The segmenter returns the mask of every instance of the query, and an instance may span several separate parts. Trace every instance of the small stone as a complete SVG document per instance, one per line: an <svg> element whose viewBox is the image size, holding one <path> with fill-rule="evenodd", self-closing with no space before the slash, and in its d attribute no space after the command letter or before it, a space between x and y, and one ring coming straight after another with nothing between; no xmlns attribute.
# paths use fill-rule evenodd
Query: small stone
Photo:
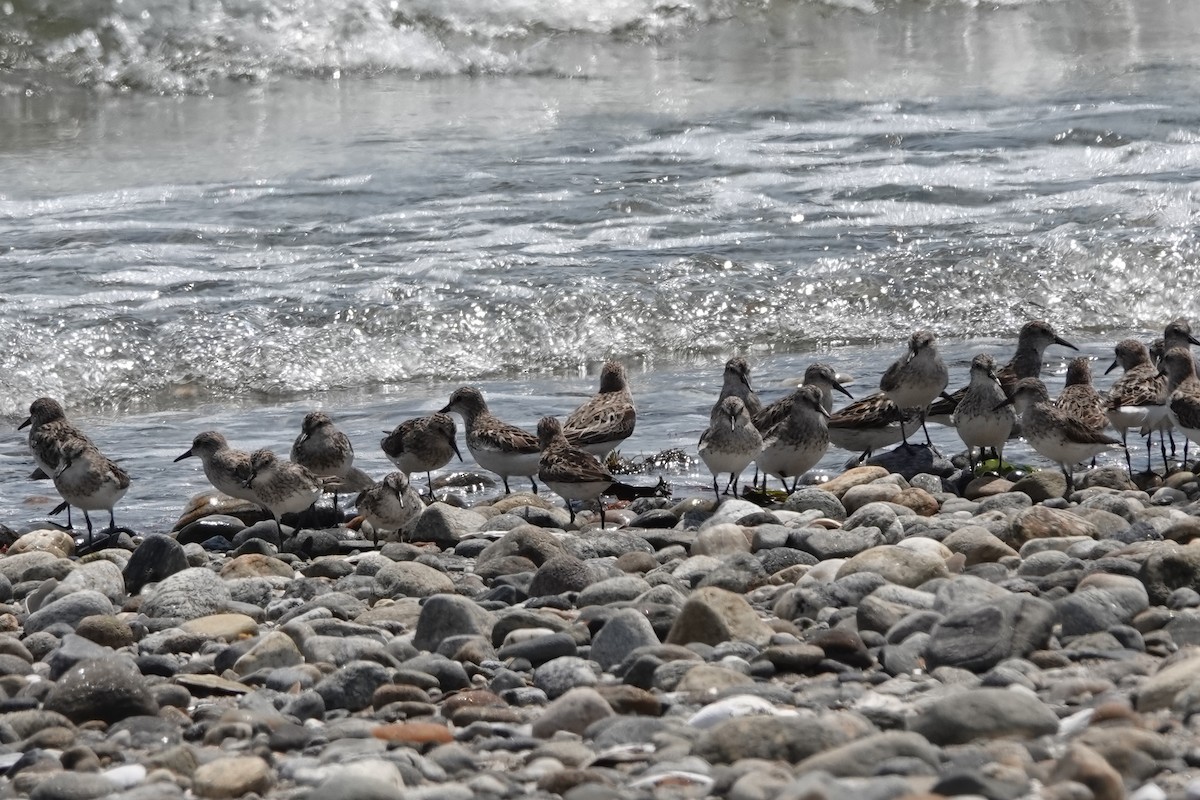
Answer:
<svg viewBox="0 0 1200 800"><path fill-rule="evenodd" d="M571 555L565 554L552 558L539 567L527 591L531 597L542 597L558 595L570 592L579 592L593 582L593 575L585 562Z"/></svg>
<svg viewBox="0 0 1200 800"><path fill-rule="evenodd" d="M992 739L1010 736L1033 737L1057 733L1059 723L1057 715L1037 697L1025 691L994 688L979 688L951 693L924 705L910 722L909 728L936 745L964 744L979 739Z"/></svg>
<svg viewBox="0 0 1200 800"><path fill-rule="evenodd" d="M158 712L158 707L137 669L128 658L111 658L84 661L69 669L54 685L46 696L44 704L46 710L57 711L77 724L92 721L115 722L138 714L153 715Z"/></svg>
<svg viewBox="0 0 1200 800"><path fill-rule="evenodd" d="M131 645L134 640L134 635L130 625L123 620L113 615L93 615L82 619L76 627L76 634L100 645L117 649Z"/></svg>
<svg viewBox="0 0 1200 800"><path fill-rule="evenodd" d="M631 608L618 610L593 637L590 658L607 671L620 664L635 650L640 647L660 644L658 638L651 623L641 611Z"/></svg>
<svg viewBox="0 0 1200 800"><path fill-rule="evenodd" d="M928 581L949 575L943 560L935 555L915 551L902 547L886 545L872 548L853 557L844 563L837 572L838 578L862 572L867 572L880 575L893 584L914 588Z"/></svg>
<svg viewBox="0 0 1200 800"><path fill-rule="evenodd" d="M49 529L41 529L23 535L10 545L6 552L6 556L11 556L23 553L38 551L49 553L59 558L70 558L75 554L74 540L72 536L64 531Z"/></svg>
<svg viewBox="0 0 1200 800"><path fill-rule="evenodd" d="M116 789L114 783L100 774L83 772L64 772L51 775L40 782L29 795L30 800L90 800L111 795Z"/></svg>
<svg viewBox="0 0 1200 800"><path fill-rule="evenodd" d="M862 466L849 469L829 481L818 485L819 489L828 492L840 500L848 489L854 486L868 484L887 476L889 472L886 468L878 466Z"/></svg>
<svg viewBox="0 0 1200 800"><path fill-rule="evenodd" d="M389 742L413 745L444 744L453 741L454 737L446 726L430 722L404 722L386 725L374 728L371 732L372 736Z"/></svg>
<svg viewBox="0 0 1200 800"><path fill-rule="evenodd" d="M418 597L428 597L438 594L452 594L455 590L453 582L447 574L434 568L418 562L406 561L387 564L374 575L373 595L377 598Z"/></svg>
<svg viewBox="0 0 1200 800"><path fill-rule="evenodd" d="M232 667L233 671L239 675L247 675L262 669L275 669L303 664L304 658L291 637L279 631L272 631L265 636L239 657Z"/></svg>
<svg viewBox="0 0 1200 800"><path fill-rule="evenodd" d="M198 635L208 639L230 642L256 634L259 626L251 617L241 614L215 614L188 620L179 627L186 632Z"/></svg>
<svg viewBox="0 0 1200 800"><path fill-rule="evenodd" d="M774 633L742 596L714 587L705 587L692 593L680 611L666 639L667 644L686 644L696 642L714 645L727 641L744 641L759 645L765 645Z"/></svg>
<svg viewBox="0 0 1200 800"><path fill-rule="evenodd" d="M24 629L26 636L63 624L74 630L80 621L86 617L97 615L108 616L114 613L112 602L101 593L93 590L84 590L59 599L40 608L25 619Z"/></svg>
<svg viewBox="0 0 1200 800"><path fill-rule="evenodd" d="M496 618L492 613L482 608L470 599L450 594L432 596L422 604L412 644L420 650L434 651L442 640L454 636L464 635L468 636L479 635L490 637Z"/></svg>
<svg viewBox="0 0 1200 800"><path fill-rule="evenodd" d="M458 508L442 502L436 502L427 507L412 527L411 540L417 542L432 542L442 548L454 548L464 536L482 530L487 522L487 518L475 511Z"/></svg>
<svg viewBox="0 0 1200 800"><path fill-rule="evenodd" d="M842 521L847 517L847 511L837 496L826 488L808 487L801 487L787 498L782 506L783 510L798 512L816 510L825 518Z"/></svg>
<svg viewBox="0 0 1200 800"><path fill-rule="evenodd" d="M1051 774L1051 782L1074 781L1091 789L1094 800L1123 800L1126 796L1122 776L1093 749L1081 743L1072 743L1067 746L1066 752L1056 763Z"/></svg>
<svg viewBox="0 0 1200 800"><path fill-rule="evenodd" d="M954 553L962 553L965 557L965 565L969 567L982 563L993 563L1007 557L1018 556L1017 551L1010 547L988 530L980 526L966 526L947 535L941 542Z"/></svg>
<svg viewBox="0 0 1200 800"><path fill-rule="evenodd" d="M193 619L220 612L231 600L229 587L215 573L206 568L190 568L169 576L159 583L142 602L141 611L150 617Z"/></svg>
<svg viewBox="0 0 1200 800"><path fill-rule="evenodd" d="M265 577L280 577L289 579L294 577L295 571L289 564L277 558L258 553L248 553L236 557L226 562L220 570L220 576L227 580L242 578Z"/></svg>
<svg viewBox="0 0 1200 800"><path fill-rule="evenodd" d="M580 687L571 690L549 704L540 717L532 722L531 731L534 736L540 738L548 738L561 731L582 734L594 721L615 715L610 706L596 690L589 687Z"/></svg>
<svg viewBox="0 0 1200 800"><path fill-rule="evenodd" d="M1060 498L1064 496L1067 488L1065 476L1056 470L1041 470L1029 474L1020 479L1013 485L1012 490L1026 495L1035 503L1040 503L1053 498Z"/></svg>
<svg viewBox="0 0 1200 800"><path fill-rule="evenodd" d="M237 798L252 792L262 795L274 785L274 775L266 761L256 756L221 757L197 768L192 779L192 788L197 796L209 798Z"/></svg>

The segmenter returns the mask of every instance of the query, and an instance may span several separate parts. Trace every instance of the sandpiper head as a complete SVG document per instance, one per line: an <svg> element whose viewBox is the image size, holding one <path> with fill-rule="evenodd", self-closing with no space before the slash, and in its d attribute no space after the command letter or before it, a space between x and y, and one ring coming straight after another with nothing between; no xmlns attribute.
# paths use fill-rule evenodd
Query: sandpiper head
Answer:
<svg viewBox="0 0 1200 800"><path fill-rule="evenodd" d="M1092 379L1091 364L1091 359L1083 355L1069 360L1065 380L1065 386L1078 385L1086 385L1090 384Z"/></svg>
<svg viewBox="0 0 1200 800"><path fill-rule="evenodd" d="M53 398L47 397L36 398L31 404L29 417L17 429L22 429L30 425L37 427L65 417L65 413L61 404Z"/></svg>
<svg viewBox="0 0 1200 800"><path fill-rule="evenodd" d="M621 362L614 360L607 360L603 366L600 377L600 383L599 392L604 393L618 392L626 389L628 385L625 367Z"/></svg>
<svg viewBox="0 0 1200 800"><path fill-rule="evenodd" d="M995 361L994 357L987 353L979 353L973 357L970 368L972 374L981 374L989 378L994 381L997 380L995 372Z"/></svg>
<svg viewBox="0 0 1200 800"><path fill-rule="evenodd" d="M487 411L487 405L480 391L474 387L461 387L453 392L446 406L441 409L440 413L458 413L466 419L470 419L479 414Z"/></svg>
<svg viewBox="0 0 1200 800"><path fill-rule="evenodd" d="M219 451L228 447L227 441L223 435L215 431L205 431L195 436L190 449L173 460L177 462L189 457L198 456L202 458L213 455Z"/></svg>
<svg viewBox="0 0 1200 800"><path fill-rule="evenodd" d="M749 413L743 400L739 397L731 395L722 399L713 412L711 423L728 421L731 429L736 429L738 422L749 423Z"/></svg>
<svg viewBox="0 0 1200 800"><path fill-rule="evenodd" d="M813 411L828 419L830 415L824 408L822 404L822 393L818 387L811 385L802 385L793 394L794 400L792 408L792 415L802 415Z"/></svg>
<svg viewBox="0 0 1200 800"><path fill-rule="evenodd" d="M1077 350L1078 348L1058 335L1050 324L1043 320L1034 320L1025 324L1020 331L1018 339L1018 349L1030 347L1042 353L1050 344L1056 344Z"/></svg>
<svg viewBox="0 0 1200 800"><path fill-rule="evenodd" d="M1130 338L1119 341L1115 347L1115 357L1111 365L1105 370L1106 375L1119 365L1124 370L1129 370L1141 364L1150 362L1150 354L1145 344L1137 339Z"/></svg>
<svg viewBox="0 0 1200 800"><path fill-rule="evenodd" d="M268 449L263 448L255 451L251 454L251 467L252 471L255 475L275 468L278 463L278 458L274 452Z"/></svg>
<svg viewBox="0 0 1200 800"><path fill-rule="evenodd" d="M429 417L429 429L435 432L444 438L460 461L463 460L460 452L457 446L457 427L452 417L447 414L438 412Z"/></svg>
<svg viewBox="0 0 1200 800"><path fill-rule="evenodd" d="M936 337L933 332L926 330L918 330L912 334L909 344L910 354L915 355L922 351L934 346L936 342Z"/></svg>
<svg viewBox="0 0 1200 800"><path fill-rule="evenodd" d="M726 362L724 370L724 380L726 385L741 383L745 385L748 389L751 388L750 379L750 368L746 359L740 356L736 356L731 358Z"/></svg>
<svg viewBox="0 0 1200 800"><path fill-rule="evenodd" d="M557 438L563 438L565 442L561 424L556 417L550 416L545 416L539 420L537 427L537 431L540 449L545 450L549 444Z"/></svg>
<svg viewBox="0 0 1200 800"><path fill-rule="evenodd" d="M1049 396L1045 384L1038 378L1025 378L1018 381L1014 386L1010 397L998 407L1011 404L1021 413L1031 405L1040 402L1048 402Z"/></svg>
<svg viewBox="0 0 1200 800"><path fill-rule="evenodd" d="M837 379L837 375L834 369L829 365L821 363L813 363L805 370L803 384L816 386L822 388L826 387L836 390L853 400L853 396Z"/></svg>
<svg viewBox="0 0 1200 800"><path fill-rule="evenodd" d="M1169 386L1173 388L1177 386L1190 376L1195 376L1195 362L1190 350L1182 347L1177 347L1168 350L1163 356L1160 364L1159 373L1167 376Z"/></svg>
<svg viewBox="0 0 1200 800"><path fill-rule="evenodd" d="M1172 321L1165 327L1163 337L1167 351L1179 347L1186 348L1190 345L1200 345L1200 341L1193 336L1191 326L1188 320L1182 316Z"/></svg>
<svg viewBox="0 0 1200 800"><path fill-rule="evenodd" d="M332 426L333 422L329 415L322 411L311 411L303 418L301 436L306 437L311 436L321 428L327 426Z"/></svg>
<svg viewBox="0 0 1200 800"><path fill-rule="evenodd" d="M394 493L400 502L402 508L404 504L404 494L409 485L409 478L405 472L396 470L390 473L384 478L382 482L385 487Z"/></svg>

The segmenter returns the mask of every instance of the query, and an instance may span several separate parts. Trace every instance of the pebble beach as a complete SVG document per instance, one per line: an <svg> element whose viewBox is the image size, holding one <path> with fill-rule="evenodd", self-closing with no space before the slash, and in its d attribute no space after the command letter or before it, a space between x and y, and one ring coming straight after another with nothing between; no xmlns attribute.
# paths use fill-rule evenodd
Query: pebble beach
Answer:
<svg viewBox="0 0 1200 800"><path fill-rule="evenodd" d="M77 559L70 535L48 528L17 535L0 562L0 793L39 800L259 797L323 800L537 798L945 798L1200 798L1200 745L1192 715L1200 706L1200 533L1200 484L1191 472L1177 471L1147 494L1121 470L1105 466L1082 474L1066 500L1062 475L1045 469L1014 482L987 476L967 483L911 469L906 476L877 465L856 467L765 507L735 498L641 498L606 513L612 527L601 532L587 511L572 525L558 500L522 492L469 507L458 498L430 504L398 540L374 548L361 532L312 516L280 541L274 523L250 504L211 494L196 495L173 532L128 536Z"/></svg>

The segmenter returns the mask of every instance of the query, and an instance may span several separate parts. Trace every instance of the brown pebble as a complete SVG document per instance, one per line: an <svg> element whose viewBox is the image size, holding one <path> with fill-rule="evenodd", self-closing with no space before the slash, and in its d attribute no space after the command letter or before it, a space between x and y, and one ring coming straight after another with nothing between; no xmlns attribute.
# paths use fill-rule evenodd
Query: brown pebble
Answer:
<svg viewBox="0 0 1200 800"><path fill-rule="evenodd" d="M443 712L449 714L465 707L500 706L507 705L500 697L491 691L479 689L463 691L448 696L441 704Z"/></svg>
<svg viewBox="0 0 1200 800"><path fill-rule="evenodd" d="M625 684L616 684L596 687L599 693L618 715L661 716L664 710L661 700L652 693L641 688Z"/></svg>
<svg viewBox="0 0 1200 800"><path fill-rule="evenodd" d="M550 773L544 776L538 781L537 788L542 791L552 794L563 795L573 788L586 784L594 784L611 785L611 781L601 772L589 769L568 768Z"/></svg>
<svg viewBox="0 0 1200 800"><path fill-rule="evenodd" d="M372 735L376 738L391 742L409 744L450 743L453 739L453 735L447 727L432 722L406 722L380 726L372 730Z"/></svg>
<svg viewBox="0 0 1200 800"><path fill-rule="evenodd" d="M430 698L427 692L419 687L406 684L393 684L380 685L375 691L372 697L372 707L378 709L395 702L404 702L409 701L425 703L430 703Z"/></svg>

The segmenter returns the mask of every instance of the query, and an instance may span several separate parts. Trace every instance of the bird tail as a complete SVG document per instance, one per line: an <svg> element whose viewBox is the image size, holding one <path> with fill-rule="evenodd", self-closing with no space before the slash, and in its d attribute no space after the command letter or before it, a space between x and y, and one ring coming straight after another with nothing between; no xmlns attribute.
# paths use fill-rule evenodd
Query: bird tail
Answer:
<svg viewBox="0 0 1200 800"><path fill-rule="evenodd" d="M671 488L660 475L658 482L655 486L638 486L615 481L606 493L620 500L631 500L641 497L671 497Z"/></svg>

